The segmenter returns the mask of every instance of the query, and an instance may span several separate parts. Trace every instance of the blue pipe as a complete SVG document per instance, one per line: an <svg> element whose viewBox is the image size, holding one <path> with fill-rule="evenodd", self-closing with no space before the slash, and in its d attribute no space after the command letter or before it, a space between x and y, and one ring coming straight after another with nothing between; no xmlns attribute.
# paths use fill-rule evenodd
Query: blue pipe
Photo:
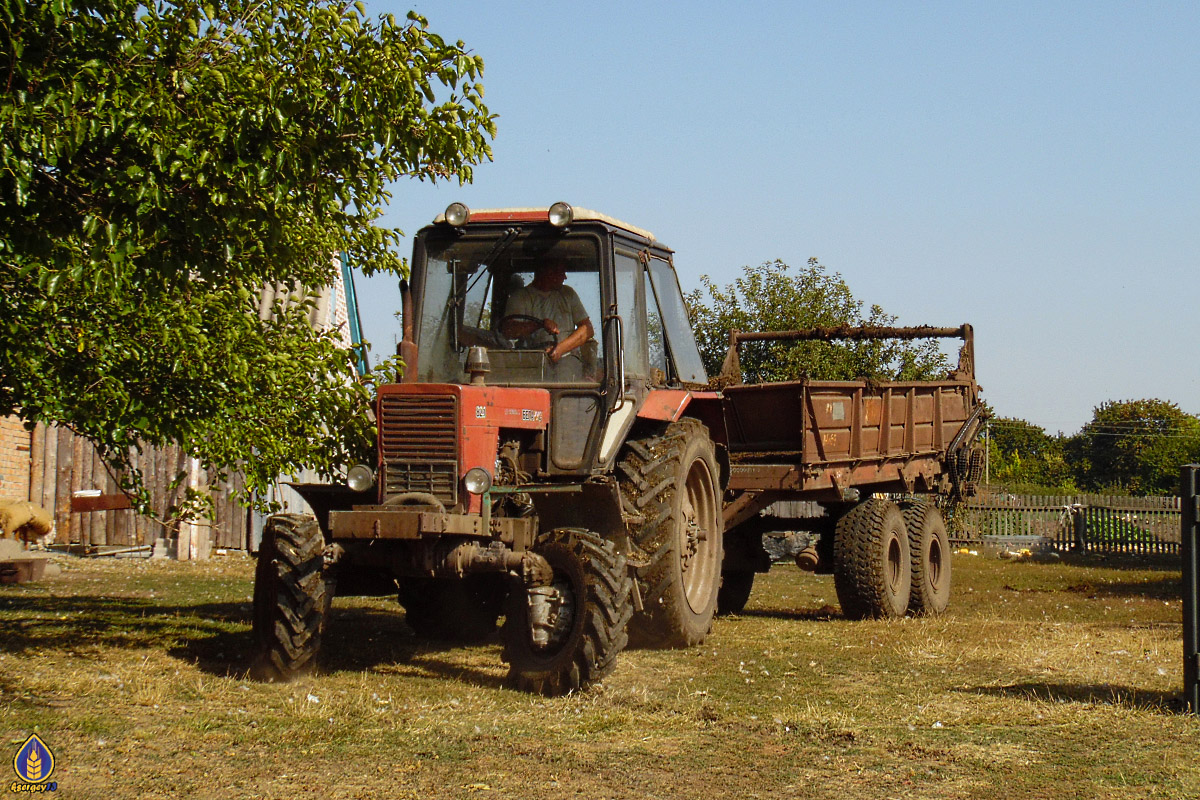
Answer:
<svg viewBox="0 0 1200 800"><path fill-rule="evenodd" d="M369 369L369 365L366 347L363 343L362 327L353 274L346 252L341 252L340 259L347 309L347 313L353 346L356 352L356 366L360 377L364 376Z"/></svg>

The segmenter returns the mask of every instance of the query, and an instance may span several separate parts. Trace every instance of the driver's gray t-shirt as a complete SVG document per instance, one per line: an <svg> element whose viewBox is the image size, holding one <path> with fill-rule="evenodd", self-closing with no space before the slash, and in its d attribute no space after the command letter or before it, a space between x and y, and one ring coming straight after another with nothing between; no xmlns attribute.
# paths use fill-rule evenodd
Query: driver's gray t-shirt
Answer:
<svg viewBox="0 0 1200 800"><path fill-rule="evenodd" d="M576 292L569 286L565 285L549 291L542 291L529 284L514 292L507 302L505 316L521 314L543 320L548 319L554 320L558 327L560 340L572 333L589 315Z"/></svg>

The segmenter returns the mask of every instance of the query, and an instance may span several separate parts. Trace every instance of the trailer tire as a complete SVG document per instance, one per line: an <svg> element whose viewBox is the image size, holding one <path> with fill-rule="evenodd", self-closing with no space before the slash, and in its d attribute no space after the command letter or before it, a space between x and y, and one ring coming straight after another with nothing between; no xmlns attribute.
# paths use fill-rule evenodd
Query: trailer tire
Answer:
<svg viewBox="0 0 1200 800"><path fill-rule="evenodd" d="M334 592L332 584L324 573L324 539L315 516L279 513L270 517L265 524L257 562L253 600L253 634L257 644L258 652L251 671L258 679L268 681L286 681L310 671L315 667Z"/></svg>
<svg viewBox="0 0 1200 800"><path fill-rule="evenodd" d="M627 624L633 612L632 585L625 559L611 542L592 532L580 529L558 529L541 536L534 550L548 562L553 571L553 586L565 600L565 605L559 610L551 641L542 647L534 643L529 611L528 591L520 583L509 593L506 618L502 633L504 641L503 658L510 666L507 682L510 687L547 696L557 696L582 689L604 678L614 670L617 656L627 645Z"/></svg>
<svg viewBox="0 0 1200 800"><path fill-rule="evenodd" d="M717 615L723 615L737 614L743 611L751 593L756 573L750 570L729 570L723 572L721 576L721 585L718 593L717 604Z"/></svg>
<svg viewBox="0 0 1200 800"><path fill-rule="evenodd" d="M405 621L418 637L433 640L467 643L485 640L496 632L498 621L504 607L505 581L502 575L472 575L460 579L446 580L418 578L401 580L399 602L405 609Z"/></svg>
<svg viewBox="0 0 1200 800"><path fill-rule="evenodd" d="M632 542L649 563L637 569L644 610L630 622L630 643L640 647L689 647L702 642L710 630L717 605L723 551L720 470L707 428L697 420L686 418L669 425L656 434L627 442L617 469L625 511L642 519L633 532Z"/></svg>
<svg viewBox="0 0 1200 800"><path fill-rule="evenodd" d="M935 615L943 613L949 605L951 590L951 550L944 519L935 504L926 500L919 500L905 505L903 513L909 537L909 544L912 566L912 583L908 610L911 615Z"/></svg>
<svg viewBox="0 0 1200 800"><path fill-rule="evenodd" d="M895 503L881 498L872 498L856 505L836 522L834 541L834 575L836 592L845 616L852 619L903 617L907 611L911 587L911 560L909 552L909 540L902 512Z"/></svg>

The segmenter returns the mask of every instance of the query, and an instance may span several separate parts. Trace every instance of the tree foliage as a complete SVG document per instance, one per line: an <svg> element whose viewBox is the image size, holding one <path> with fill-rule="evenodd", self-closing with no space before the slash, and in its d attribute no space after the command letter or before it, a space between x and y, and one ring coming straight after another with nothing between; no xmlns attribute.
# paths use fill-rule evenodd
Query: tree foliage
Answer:
<svg viewBox="0 0 1200 800"><path fill-rule="evenodd" d="M1125 401L1109 401L1095 408L1093 417L1068 444L1068 453L1082 487L1097 491L1126 491L1133 494L1172 494L1178 491L1180 466L1200 461L1200 418L1183 412L1175 403L1156 399Z"/></svg>
<svg viewBox="0 0 1200 800"><path fill-rule="evenodd" d="M779 260L745 268L741 277L721 289L707 276L701 276L702 289L693 290L685 296L700 351L709 375L718 375L729 345L729 331L783 331L814 327L894 325L896 319L876 304L866 308L864 302L855 298L840 273L831 273L814 258L798 270ZM745 382L792 380L805 376L832 381L857 378L917 380L944 377L950 366L934 341L887 340L840 342L745 342L741 347L740 363Z"/></svg>
<svg viewBox="0 0 1200 800"><path fill-rule="evenodd" d="M482 59L434 34L421 17L369 19L360 3L295 0L47 0L0 0L0 43L8 56L0 98L0 413L68 426L92 440L111 467L128 467L131 448L177 441L209 468L243 467L251 488L262 488L276 476L309 465L328 475L368 446L367 389L355 381L352 357L330 336L308 327L305 303L277 307L273 319L259 320L255 301L263 283L318 287L332 282L338 253L367 273L405 269L395 250L401 232L376 224L398 178L471 180L471 166L489 158L494 121L483 102Z"/></svg>
<svg viewBox="0 0 1200 800"><path fill-rule="evenodd" d="M1067 491L1085 491L1141 495L1169 495L1178 491L1179 467L1200 460L1200 419L1181 411L1175 403L1155 399L1106 402L1094 409L1093 419L1074 436L1048 435L1043 429L1024 420L994 416L988 422L990 478L1014 491L1049 488Z"/></svg>
<svg viewBox="0 0 1200 800"><path fill-rule="evenodd" d="M1074 489L1074 477L1065 455L1066 438L1061 435L1052 436L1039 426L1022 419L993 416L988 420L989 472L992 480L1014 488L1023 487L1051 488L1065 490Z"/></svg>

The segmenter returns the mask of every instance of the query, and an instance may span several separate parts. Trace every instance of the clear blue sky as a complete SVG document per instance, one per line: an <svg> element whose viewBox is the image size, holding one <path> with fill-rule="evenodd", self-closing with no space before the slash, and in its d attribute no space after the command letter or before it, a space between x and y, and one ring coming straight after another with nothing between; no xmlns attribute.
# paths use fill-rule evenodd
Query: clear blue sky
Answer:
<svg viewBox="0 0 1200 800"><path fill-rule="evenodd" d="M704 274L727 284L746 266L778 258L797 266L814 256L843 275L857 297L898 316L900 324L975 325L978 379L997 414L1024 418L1053 431L1075 432L1103 400L1159 397L1200 412L1200 3L865 3L471 3L425 0L414 6L445 39L459 39L484 58L487 103L499 117L493 162L478 167L473 186L398 183L386 222L412 234L455 199L476 207L549 204L557 200L596 209L648 229L673 249L685 291ZM359 280L364 327L378 354L392 349L398 296L391 279ZM403 14L408 6L374 0L368 9Z"/></svg>

